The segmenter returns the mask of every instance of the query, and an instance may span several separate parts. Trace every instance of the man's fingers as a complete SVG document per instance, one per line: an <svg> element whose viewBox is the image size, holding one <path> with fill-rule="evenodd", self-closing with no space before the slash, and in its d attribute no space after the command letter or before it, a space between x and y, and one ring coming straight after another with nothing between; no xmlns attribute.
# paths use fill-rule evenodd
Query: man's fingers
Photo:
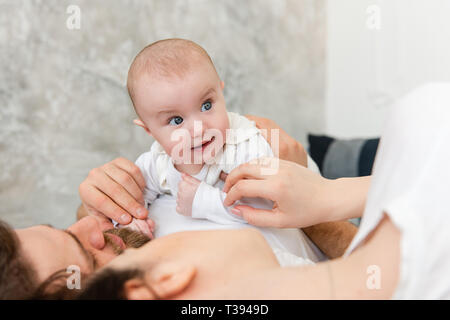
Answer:
<svg viewBox="0 0 450 320"><path fill-rule="evenodd" d="M92 232L88 237L90 245L95 248L98 250L102 250L105 246L105 240L103 234L104 231L109 230L114 228L114 227L110 219L98 212L94 209L93 208L89 208L88 212L89 212L90 216L97 220L99 226L102 233L96 232Z"/></svg>
<svg viewBox="0 0 450 320"><path fill-rule="evenodd" d="M101 214L122 224L128 224L131 220L131 215L127 214L125 210L120 207L106 195L90 184L81 190L80 191L82 197L85 201L88 206L94 208L95 212Z"/></svg>
<svg viewBox="0 0 450 320"><path fill-rule="evenodd" d="M139 168L132 162L127 159L123 158L118 158L112 161L112 163L113 163L118 167L125 171L131 176L132 176L135 181L141 189L143 191L144 191L146 184L145 180Z"/></svg>
<svg viewBox="0 0 450 320"><path fill-rule="evenodd" d="M111 163L109 163L103 166L103 171L113 180L119 184L125 189L127 190L129 194L133 196L140 204L144 205L143 191L130 174L126 171L118 167Z"/></svg>
<svg viewBox="0 0 450 320"><path fill-rule="evenodd" d="M96 187L103 193L107 196L114 202L128 213L133 216L137 218L145 218L147 215L147 211L143 205L139 204L135 198L129 194L127 190L125 189L119 184L110 178L107 174L100 170L99 175L104 175L100 177L99 176ZM112 218L104 211L92 204L89 204L92 206L103 213Z"/></svg>
<svg viewBox="0 0 450 320"><path fill-rule="evenodd" d="M266 210L260 209L256 209L249 206L239 205L235 206L232 212L238 210L240 213L234 213L240 216L250 224L261 227L276 227L281 228L280 219L280 213L276 211Z"/></svg>
<svg viewBox="0 0 450 320"><path fill-rule="evenodd" d="M246 179L263 179L267 177L262 174L261 166L257 164L246 163L239 166L230 172L227 177L223 189L224 192L228 192L232 186L234 186L239 180Z"/></svg>
<svg viewBox="0 0 450 320"><path fill-rule="evenodd" d="M272 186L270 186L268 182L263 180L241 180L234 185L229 191L224 201L224 206L230 206L242 198L247 197L258 197L263 198L274 201L274 191Z"/></svg>

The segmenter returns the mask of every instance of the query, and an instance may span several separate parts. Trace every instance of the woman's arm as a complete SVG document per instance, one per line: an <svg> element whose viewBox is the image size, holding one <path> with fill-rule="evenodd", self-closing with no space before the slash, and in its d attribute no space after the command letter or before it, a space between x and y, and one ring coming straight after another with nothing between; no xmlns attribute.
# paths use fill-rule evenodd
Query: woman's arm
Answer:
<svg viewBox="0 0 450 320"><path fill-rule="evenodd" d="M302 228L306 235L330 258L336 258L343 255L357 231L357 227L351 223L346 221L338 221L334 222L329 222ZM255 122L256 126L260 129L265 138L270 144L274 142L271 135L274 130L278 130L279 139L278 148L278 157L281 159L294 162L303 166L307 167L307 153L301 144L290 136L272 120L265 118L247 115L247 118ZM361 207L356 209L362 211L364 204ZM346 180L342 178L339 182L344 181ZM364 191L364 187L358 189ZM349 207L354 205L352 202Z"/></svg>
<svg viewBox="0 0 450 320"><path fill-rule="evenodd" d="M295 163L274 158L267 158L258 163L246 163L236 168L227 176L223 191L228 194L223 204L230 206L243 197L259 197L271 200L275 203L273 210L264 210L256 209L246 206L235 206L239 214L251 224L260 226L285 228L292 227L306 227L323 222L340 221L361 216L365 203L371 177L352 178L333 180L326 179L302 166ZM268 168L277 168L274 174L266 174Z"/></svg>
<svg viewBox="0 0 450 320"><path fill-rule="evenodd" d="M246 278L226 285L211 293L211 297L222 299L351 299L387 299L391 298L397 285L399 276L400 254L400 232L386 215L369 238L360 248L347 258L341 258L311 266L278 268L253 274Z"/></svg>

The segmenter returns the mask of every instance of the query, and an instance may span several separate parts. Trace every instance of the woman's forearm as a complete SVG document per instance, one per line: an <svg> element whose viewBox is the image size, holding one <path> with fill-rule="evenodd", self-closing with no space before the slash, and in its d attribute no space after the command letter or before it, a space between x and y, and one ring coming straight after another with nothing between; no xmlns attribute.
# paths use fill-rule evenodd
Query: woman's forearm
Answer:
<svg viewBox="0 0 450 320"><path fill-rule="evenodd" d="M329 180L328 201L325 207L327 212L324 215L328 217L327 221L340 221L354 218L361 217L365 207L368 192L371 180L371 176L365 176L367 177L346 178L342 178L334 180Z"/></svg>

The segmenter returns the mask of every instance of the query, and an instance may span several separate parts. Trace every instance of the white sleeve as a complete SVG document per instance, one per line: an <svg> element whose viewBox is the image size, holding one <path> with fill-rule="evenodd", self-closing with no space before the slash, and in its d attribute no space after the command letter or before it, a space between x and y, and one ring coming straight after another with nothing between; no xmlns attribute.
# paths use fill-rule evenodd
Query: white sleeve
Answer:
<svg viewBox="0 0 450 320"><path fill-rule="evenodd" d="M260 133L253 136L248 140L241 143L237 146L236 159L236 167L244 163L263 157L273 157L274 155L272 151L271 147L264 137Z"/></svg>
<svg viewBox="0 0 450 320"><path fill-rule="evenodd" d="M198 188L193 201L192 212L192 217L199 219L206 219L220 224L247 223L244 219L231 213L230 209L222 204L227 194L221 190L202 181ZM250 161L265 156L273 156L270 146L261 134L258 134L245 141L240 143L236 147L236 151L233 165L233 168ZM262 199L248 198L237 201L235 205L243 204L258 208L262 208L267 209L272 208L272 202Z"/></svg>
<svg viewBox="0 0 450 320"><path fill-rule="evenodd" d="M193 218L210 220L220 224L241 223L247 223L246 220L233 214L228 207L222 205L226 195L223 191L204 182L201 182L193 200L192 213ZM232 167L236 167L242 164L263 157L273 157L272 149L266 140L261 134L257 134L236 146L236 157ZM246 205L261 209L271 209L273 206L273 202L269 200L257 198L243 198L234 205ZM308 155L308 167L313 171L319 173L318 167Z"/></svg>
<svg viewBox="0 0 450 320"><path fill-rule="evenodd" d="M231 213L230 209L222 204L226 196L225 192L202 181L199 186L194 197L192 208L192 218L199 219L206 219L220 224L247 223L244 219Z"/></svg>
<svg viewBox="0 0 450 320"><path fill-rule="evenodd" d="M450 173L449 167L450 153L449 143L450 139L450 83L424 86L414 91L399 102L391 111L381 139L375 162L370 189L360 227L346 254L356 249L378 225L385 212L401 233L401 252L399 280L393 299L450 299L450 241L449 232L450 220L449 207Z"/></svg>
<svg viewBox="0 0 450 320"><path fill-rule="evenodd" d="M158 182L158 176L156 170L156 165L155 160L156 160L152 151L149 151L139 156L135 163L140 169L143 176L145 180L146 184L144 192L144 196L145 204L147 208L157 197L161 193Z"/></svg>

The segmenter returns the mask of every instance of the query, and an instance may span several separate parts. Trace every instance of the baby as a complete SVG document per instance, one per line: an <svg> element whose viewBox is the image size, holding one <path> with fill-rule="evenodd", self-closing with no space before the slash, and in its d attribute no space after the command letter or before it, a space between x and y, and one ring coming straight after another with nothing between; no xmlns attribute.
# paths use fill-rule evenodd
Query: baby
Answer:
<svg viewBox="0 0 450 320"><path fill-rule="evenodd" d="M157 226L156 236L192 229L236 228L249 227L243 219L233 213L233 208L224 207L223 202L226 195L222 190L223 182L219 179L222 172L228 173L241 164L266 156L273 156L270 146L252 121L235 113L227 112L223 93L224 83L220 78L211 59L205 50L191 41L180 39L169 39L156 42L146 47L136 56L129 70L127 86L132 103L139 118L133 122L141 127L156 140L149 151L143 154L137 159L136 164L141 170L146 181L144 196L146 205ZM320 252L300 230L291 229L258 228L275 251L285 256L291 254L313 261L318 261L323 258ZM170 214L170 210L152 210L155 199L162 197L176 200L176 214ZM270 201L259 199L243 199L239 203L267 209L273 205ZM145 220L134 219L127 227L137 230L148 232L148 225ZM175 207L175 200L170 203Z"/></svg>

